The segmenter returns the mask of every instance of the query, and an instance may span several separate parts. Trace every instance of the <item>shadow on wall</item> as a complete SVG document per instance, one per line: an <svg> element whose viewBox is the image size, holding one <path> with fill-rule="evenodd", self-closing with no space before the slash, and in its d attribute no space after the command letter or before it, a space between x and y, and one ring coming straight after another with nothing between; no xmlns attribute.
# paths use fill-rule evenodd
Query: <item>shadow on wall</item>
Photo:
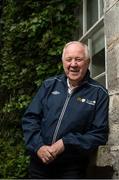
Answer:
<svg viewBox="0 0 119 180"><path fill-rule="evenodd" d="M113 167L109 166L100 167L95 165L96 166L90 166L88 169L87 173L87 177L85 178L90 179L112 179L113 175L114 172Z"/></svg>
<svg viewBox="0 0 119 180"><path fill-rule="evenodd" d="M104 145L105 146L100 146L100 151L99 149L93 152L91 156L90 157L90 162L88 167L87 172L86 178L89 179L113 179L114 170L112 166L111 167L110 157L109 159L110 155L108 151L108 146ZM98 162L100 161L101 163ZM98 164L100 165L97 165Z"/></svg>

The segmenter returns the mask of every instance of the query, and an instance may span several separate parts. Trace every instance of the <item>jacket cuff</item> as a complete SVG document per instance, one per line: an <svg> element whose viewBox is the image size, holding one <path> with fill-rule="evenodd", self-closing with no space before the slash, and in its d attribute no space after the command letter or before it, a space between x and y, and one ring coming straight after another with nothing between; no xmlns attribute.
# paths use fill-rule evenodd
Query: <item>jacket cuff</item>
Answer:
<svg viewBox="0 0 119 180"><path fill-rule="evenodd" d="M34 149L34 152L37 153L37 152L40 148L41 147L45 144L42 142Z"/></svg>

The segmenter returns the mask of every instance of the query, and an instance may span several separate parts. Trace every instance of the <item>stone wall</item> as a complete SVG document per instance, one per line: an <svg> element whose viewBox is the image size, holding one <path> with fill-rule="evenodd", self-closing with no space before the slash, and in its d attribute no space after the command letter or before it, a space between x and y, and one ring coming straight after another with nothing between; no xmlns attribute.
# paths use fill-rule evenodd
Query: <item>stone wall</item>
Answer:
<svg viewBox="0 0 119 180"><path fill-rule="evenodd" d="M104 26L106 38L106 49L107 59L106 63L107 79L108 88L110 96L109 116L109 123L110 131L109 135L107 156L107 161L105 161L105 164L107 164L113 167L113 171L114 170L112 178L114 179L118 179L119 177L119 0L105 0L105 5L104 22Z"/></svg>
<svg viewBox="0 0 119 180"><path fill-rule="evenodd" d="M107 81L108 89L110 97L109 114L109 130L110 128L108 142L106 146L100 146L97 153L94 165L91 166L93 167L89 169L89 177L94 178L119 179L119 0L104 0L105 5L104 6L104 28L106 40L106 67Z"/></svg>

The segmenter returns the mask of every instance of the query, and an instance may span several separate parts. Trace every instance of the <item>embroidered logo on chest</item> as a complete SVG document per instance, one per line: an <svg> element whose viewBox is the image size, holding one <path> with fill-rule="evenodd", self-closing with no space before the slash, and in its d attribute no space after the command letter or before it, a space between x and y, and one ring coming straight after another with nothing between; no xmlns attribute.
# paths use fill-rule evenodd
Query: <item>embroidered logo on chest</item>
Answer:
<svg viewBox="0 0 119 180"><path fill-rule="evenodd" d="M86 103L91 105L95 105L96 103L96 101L94 100L85 99L85 98L78 97L77 100L78 101L83 102L81 103Z"/></svg>
<svg viewBox="0 0 119 180"><path fill-rule="evenodd" d="M61 93L58 91L54 91L50 93L54 94L52 95L57 95Z"/></svg>

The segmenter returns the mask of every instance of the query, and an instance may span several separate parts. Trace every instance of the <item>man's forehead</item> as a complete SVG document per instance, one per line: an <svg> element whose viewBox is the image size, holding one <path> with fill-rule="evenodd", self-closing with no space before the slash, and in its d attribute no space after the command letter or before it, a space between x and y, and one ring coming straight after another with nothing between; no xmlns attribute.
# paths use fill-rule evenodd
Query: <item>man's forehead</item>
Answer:
<svg viewBox="0 0 119 180"><path fill-rule="evenodd" d="M81 58L81 59L85 57L85 54L83 49L76 48L74 47L73 49L71 48L66 49L64 53L64 57L65 59L70 58Z"/></svg>
<svg viewBox="0 0 119 180"><path fill-rule="evenodd" d="M79 44L73 43L69 45L65 48L64 53L65 54L69 53L67 54L76 53L80 53L78 54L83 53L84 53L85 50L83 46Z"/></svg>
<svg viewBox="0 0 119 180"><path fill-rule="evenodd" d="M65 48L66 49L76 47L80 49L84 49L84 46L80 43L70 43L66 45Z"/></svg>

